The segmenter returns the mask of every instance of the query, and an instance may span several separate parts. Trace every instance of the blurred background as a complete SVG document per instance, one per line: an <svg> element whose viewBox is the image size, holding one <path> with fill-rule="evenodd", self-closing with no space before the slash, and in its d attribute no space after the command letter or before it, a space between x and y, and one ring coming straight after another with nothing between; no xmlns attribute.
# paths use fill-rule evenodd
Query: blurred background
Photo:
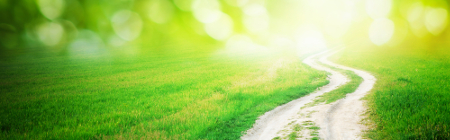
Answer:
<svg viewBox="0 0 450 140"><path fill-rule="evenodd" d="M450 42L450 36L448 27L449 11L449 0L444 0L0 0L0 53L1 57L19 56L25 53L33 55L37 52L45 52L52 55L106 54L117 52L129 55L136 55L145 50L157 53L164 52L172 52L184 49L223 49L235 52L250 51L254 52L270 49L295 51L300 55L307 53L314 50L356 44L362 47L394 47L401 46L407 43L435 43L448 46ZM183 44L196 44L194 48L185 48ZM204 44L218 44L213 47ZM169 48L166 44L173 44Z"/></svg>

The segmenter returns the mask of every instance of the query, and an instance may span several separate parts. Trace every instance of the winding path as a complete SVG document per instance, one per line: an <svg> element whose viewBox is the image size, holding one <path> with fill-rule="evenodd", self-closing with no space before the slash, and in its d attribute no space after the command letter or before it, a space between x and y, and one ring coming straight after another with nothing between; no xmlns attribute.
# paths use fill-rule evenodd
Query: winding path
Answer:
<svg viewBox="0 0 450 140"><path fill-rule="evenodd" d="M339 51L334 50L330 50L316 54L304 59L303 63L308 65L315 69L325 71L331 73L328 78L330 83L320 88L313 93L280 106L260 116L252 128L247 131L245 135L241 137L241 139L248 140L269 140L278 137L284 137L291 131L289 129L293 123L309 122L313 122L320 127L319 134L320 138L333 140L334 139L361 139L361 131L365 129L365 126L360 123L363 117L361 116L365 110L363 103L360 99L366 95L372 88L377 78L366 72L337 64L336 64L327 60L328 57ZM304 106L308 103L311 103L316 97L331 91L344 84L348 81L347 77L340 73L317 63L317 61L339 69L349 70L354 72L359 76L363 78L363 82L359 86L355 92L347 94L346 97L330 104L321 104L310 107ZM307 137L302 137L306 139Z"/></svg>

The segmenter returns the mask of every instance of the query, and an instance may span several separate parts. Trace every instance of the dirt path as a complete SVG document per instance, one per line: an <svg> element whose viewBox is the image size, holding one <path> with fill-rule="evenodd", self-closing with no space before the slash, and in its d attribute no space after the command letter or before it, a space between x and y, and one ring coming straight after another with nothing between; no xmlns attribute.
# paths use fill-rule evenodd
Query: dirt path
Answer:
<svg viewBox="0 0 450 140"><path fill-rule="evenodd" d="M257 120L253 128L249 129L245 135L240 138L246 140L260 140L281 139L287 139L291 135L296 135L298 139L308 139L319 136L322 139L362 139L360 135L365 126L360 124L364 110L363 101L359 100L363 97L371 90L376 80L375 77L366 72L347 67L333 63L327 60L328 57L336 53L338 51L326 51L306 58L303 62L313 68L331 73L329 77L330 83L307 96L298 99L278 107L271 111L267 112ZM327 67L317 64L317 61L341 69L354 71L359 76L363 78L364 80L355 92L349 94L344 98L330 104L320 104L315 106L307 107L305 105L313 101L316 97L333 90L344 84L348 81L347 77L342 74Z"/></svg>

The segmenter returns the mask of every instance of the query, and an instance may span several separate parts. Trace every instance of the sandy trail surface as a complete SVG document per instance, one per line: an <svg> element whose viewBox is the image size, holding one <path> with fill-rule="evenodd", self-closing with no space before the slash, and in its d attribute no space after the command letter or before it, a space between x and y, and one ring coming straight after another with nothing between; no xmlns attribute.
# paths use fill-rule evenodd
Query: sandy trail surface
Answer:
<svg viewBox="0 0 450 140"><path fill-rule="evenodd" d="M364 102L360 99L366 95L372 88L377 78L366 72L337 64L327 60L328 57L339 51L331 50L316 54L304 59L303 63L307 64L313 68L331 73L328 78L330 83L320 88L316 91L308 95L280 106L260 116L252 128L248 130L245 135L240 139L249 140L270 140L275 138L286 139L288 135L295 131L299 139L309 139L318 136L322 139L328 139L332 140L337 139L341 140L362 139L361 132L367 128L360 123L363 118L361 115L365 112ZM318 96L331 91L348 82L348 78L344 75L327 67L321 65L317 63L318 61L336 68L353 71L359 76L363 78L363 82L359 86L355 92L347 94L346 97L330 104L321 104L313 106L307 106L306 104L311 103ZM309 129L307 128L320 127L320 129ZM298 131L298 126L305 128Z"/></svg>

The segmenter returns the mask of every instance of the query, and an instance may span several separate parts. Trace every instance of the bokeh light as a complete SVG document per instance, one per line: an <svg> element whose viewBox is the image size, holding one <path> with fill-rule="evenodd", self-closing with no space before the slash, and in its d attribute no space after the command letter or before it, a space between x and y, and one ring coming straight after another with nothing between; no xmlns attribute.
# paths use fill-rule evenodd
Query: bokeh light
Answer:
<svg viewBox="0 0 450 140"><path fill-rule="evenodd" d="M114 30L117 35L123 39L129 41L131 41L137 38L140 34L142 30L143 25L143 21L142 20L138 14L128 10L123 10L116 12L112 18L111 17L111 22Z"/></svg>
<svg viewBox="0 0 450 140"><path fill-rule="evenodd" d="M417 36L418 37L422 37L426 35L427 34L427 30L425 29L424 20L424 7L422 3L420 2L414 2L413 4L409 4L411 5L405 9L406 13L404 17L409 21L413 34Z"/></svg>
<svg viewBox="0 0 450 140"><path fill-rule="evenodd" d="M428 57L436 63L445 60L431 55L441 53L450 48L450 37L449 16L450 0L0 0L0 66L4 74L0 76L5 79L0 87L0 92L13 91L12 87L23 84L36 85L36 81L50 82L49 86L58 81L65 81L76 85L59 86L57 82L55 88L49 89L50 95L72 89L77 92L114 93L123 91L133 93L126 98L139 94L148 94L153 100L164 96L152 96L152 91L165 93L167 99L183 94L192 103L197 103L195 100L205 97L207 92L214 92L212 100L204 100L203 102L214 106L221 103L213 100L225 98L224 103L236 106L235 102L228 102L229 97L243 99L254 95L240 93L235 96L228 96L228 92L242 90L230 82L214 84L200 75L198 81L191 81L193 71L203 72L210 68L209 64L219 62L210 66L226 69L235 67L238 77L249 77L243 83L250 83L261 74L266 77L265 67L246 69L258 75L248 75L238 67L249 64L272 67L271 63L285 65L284 59L302 59L314 53L328 49L338 50L343 47L347 47L341 56L336 55L335 59L343 58L355 52L355 56L368 52L368 60L375 58L372 52L388 50L407 50L398 53L405 56L416 50L423 51L424 58ZM155 126L144 123L146 131L140 131L141 122L149 119L125 118L111 126L111 131L95 128L85 131L85 127L78 127L78 121L56 126L55 133L39 133L53 128L45 122L19 118L26 126L0 117L4 121L0 121L0 139L65 139L86 139L90 138L107 139L120 139L118 132L125 132L124 136L134 137L128 134L150 135L160 139L200 139L194 133L213 139L209 134L229 131L215 128L215 121L222 124L229 122L222 120L203 121L206 129L213 128L212 132L203 133L203 129L187 130L192 124L187 121L173 122L185 124L176 126L163 121L179 117L180 106L168 106L158 110L149 111L165 111L176 115L163 116L159 115L149 117L158 120ZM205 86L217 86L196 96L184 93L176 94L166 92L165 88L170 88L183 90L187 87L201 88ZM410 85L419 82L408 76L388 77L388 84ZM212 72L216 79L231 77L230 81L243 82L231 73L222 73ZM29 108L28 100L35 97L19 89L17 94L28 103L18 108ZM228 112L222 108L213 107L219 113L211 115L222 116L228 113L240 114L243 110ZM28 80L8 81L11 77L26 78L19 74L40 75ZM143 87L147 84L156 84L152 90L129 90L130 86ZM53 69L60 64L64 75L52 78ZM135 103L143 108L159 104L145 101ZM100 115L113 111L120 112L130 106L124 105L122 109L100 110ZM426 68L420 65L411 65L408 69L419 72ZM290 70L286 71L282 67L273 69L273 73L290 74ZM296 61L291 61L288 66L294 68L305 68ZM41 114L49 107L36 102L43 112L33 110L37 114ZM74 113L63 109L58 111L70 118ZM27 66L41 66L47 65L38 71L34 71ZM427 135L440 135L443 131L435 129ZM384 60L391 61L396 52L392 51ZM392 68L379 66L377 70L390 72ZM281 89L291 95L291 89L298 88L295 86ZM282 81L290 80L283 77L278 77L271 80ZM144 71L129 72L129 66ZM58 98L35 96L49 101ZM76 130L66 129L66 126L75 124ZM167 84L158 82L159 79L173 81ZM448 78L430 77L439 80L450 80ZM44 92L43 87L36 87L38 92ZM164 67L173 67L172 71L165 71ZM108 125L101 122L88 122L93 124ZM422 55L410 60L420 61ZM106 80L112 80L111 84L102 84ZM221 85L233 85L222 90ZM267 106L256 107L261 110L267 109ZM371 62L360 67L371 67ZM91 73L93 68L102 73ZM43 121L55 122L50 118ZM148 77L158 77L155 81ZM284 61L271 61L279 58ZM125 75L131 72L132 78ZM416 130L421 136L423 131ZM75 83L87 83L80 86ZM109 117L102 121L111 121ZM432 125L423 127L431 129ZM300 80L294 83L303 84ZM99 82L101 86L93 86ZM238 135L234 132L230 137ZM20 113L27 110L19 109ZM98 101L94 98L88 101ZM0 108L0 113L6 112ZM404 138L410 138L408 133ZM313 74L310 78L318 77ZM447 109L450 107L440 104ZM140 115L141 111L133 114ZM175 81L177 77L182 81Z"/></svg>
<svg viewBox="0 0 450 140"><path fill-rule="evenodd" d="M374 19L379 18L385 18L389 16L391 10L392 4L391 0L367 0L366 3L366 7L367 13L370 17Z"/></svg>
<svg viewBox="0 0 450 140"><path fill-rule="evenodd" d="M102 0L95 1L63 0L46 0L22 1L2 0L0 4L0 20L0 48L4 50L12 50L22 48L38 48L64 53L77 44L81 44L79 32L83 31L84 40L88 37L94 37L96 41L89 42L104 42L86 44L103 44L105 51L113 51L117 49L132 49L153 50L164 52L177 52L174 48L169 49L161 46L168 42L187 42L202 44L212 41L219 43L222 48L231 48L228 46L242 46L232 42L251 42L251 47L279 50L289 49L293 52L299 52L303 54L311 50L319 48L328 48L350 44L356 40L366 40L370 42L369 46L398 46L405 42L418 41L438 41L450 36L448 25L449 17L448 2L444 0L403 0L399 1L391 0L279 0L275 1L263 0L147 0L143 1L133 0L120 0L116 1ZM238 51L241 49L232 49Z"/></svg>
<svg viewBox="0 0 450 140"><path fill-rule="evenodd" d="M64 35L64 29L59 23L51 22L44 22L36 27L36 32L40 41L44 44L48 46L54 46L58 44L61 40Z"/></svg>
<svg viewBox="0 0 450 140"><path fill-rule="evenodd" d="M39 8L43 15L49 19L55 19L59 17L64 11L65 7L65 1L63 0L38 0L38 2Z"/></svg>
<svg viewBox="0 0 450 140"><path fill-rule="evenodd" d="M219 19L211 23L207 23L205 26L205 30L208 35L217 40L224 40L228 38L233 32L233 22L231 18L227 15L223 13L222 12Z"/></svg>
<svg viewBox="0 0 450 140"><path fill-rule="evenodd" d="M323 33L319 30L317 26L311 25L304 25L303 27L299 28L296 35L295 35L297 46L297 52L300 56L304 54L305 53L304 50L317 50L326 49L327 47L327 42L325 38L324 37Z"/></svg>
<svg viewBox="0 0 450 140"><path fill-rule="evenodd" d="M265 7L259 4L252 4L248 5L243 8L244 14L243 21L245 26L248 31L252 33L256 33L265 31L269 28L270 20Z"/></svg>
<svg viewBox="0 0 450 140"><path fill-rule="evenodd" d="M113 34L109 36L108 39L108 44L115 47L119 47L124 45L124 43L125 45L127 41L121 38L115 34Z"/></svg>
<svg viewBox="0 0 450 140"><path fill-rule="evenodd" d="M70 42L68 49L70 54L74 56L81 55L94 55L99 54L106 53L105 46L104 42L98 34L92 31L88 30L80 30L78 36L71 44Z"/></svg>
<svg viewBox="0 0 450 140"><path fill-rule="evenodd" d="M255 42L252 38L247 35L240 34L236 34L232 36L226 41L226 42L224 51L230 56L232 57L237 56L246 56L249 54L255 53L258 54L267 54L269 53L269 49Z"/></svg>
<svg viewBox="0 0 450 140"><path fill-rule="evenodd" d="M396 46L401 44L408 36L410 32L409 24L407 20L405 19L399 18L397 18L392 20L395 25L394 24L394 28L395 28L393 32L394 32L392 36L387 44L391 46Z"/></svg>
<svg viewBox="0 0 450 140"><path fill-rule="evenodd" d="M324 21L323 26L324 30L326 33L334 38L339 38L345 35L352 24L354 19L354 14L356 13L354 7L353 8L354 3L347 1L336 1L331 5L334 5L326 9L330 10L324 14Z"/></svg>
<svg viewBox="0 0 450 140"><path fill-rule="evenodd" d="M250 1L248 0L225 0L225 2L229 5L236 7L241 7L248 3Z"/></svg>
<svg viewBox="0 0 450 140"><path fill-rule="evenodd" d="M424 10L424 7L422 3L420 2L416 2L412 4L410 5L412 6L408 7L407 11L407 15L405 16L409 22L414 23L414 22L418 22L420 20Z"/></svg>
<svg viewBox="0 0 450 140"><path fill-rule="evenodd" d="M245 35L241 35L237 34L239 35L234 35L229 39L227 40L226 45L225 45L228 50L237 51L247 51L252 49L254 44L251 38Z"/></svg>
<svg viewBox="0 0 450 140"><path fill-rule="evenodd" d="M426 13L425 18L425 26L431 34L438 36L447 26L448 17L448 13L446 9L440 8L429 8Z"/></svg>
<svg viewBox="0 0 450 140"><path fill-rule="evenodd" d="M377 18L371 25L369 31L369 36L371 41L375 44L380 46L386 43L390 40L394 33L395 29L395 24L391 20L384 18Z"/></svg>
<svg viewBox="0 0 450 140"><path fill-rule="evenodd" d="M221 6L219 2L216 0L195 0L192 5L193 13L196 19L201 22L204 23L210 23L214 22L220 18L222 14L221 9L220 11Z"/></svg>

